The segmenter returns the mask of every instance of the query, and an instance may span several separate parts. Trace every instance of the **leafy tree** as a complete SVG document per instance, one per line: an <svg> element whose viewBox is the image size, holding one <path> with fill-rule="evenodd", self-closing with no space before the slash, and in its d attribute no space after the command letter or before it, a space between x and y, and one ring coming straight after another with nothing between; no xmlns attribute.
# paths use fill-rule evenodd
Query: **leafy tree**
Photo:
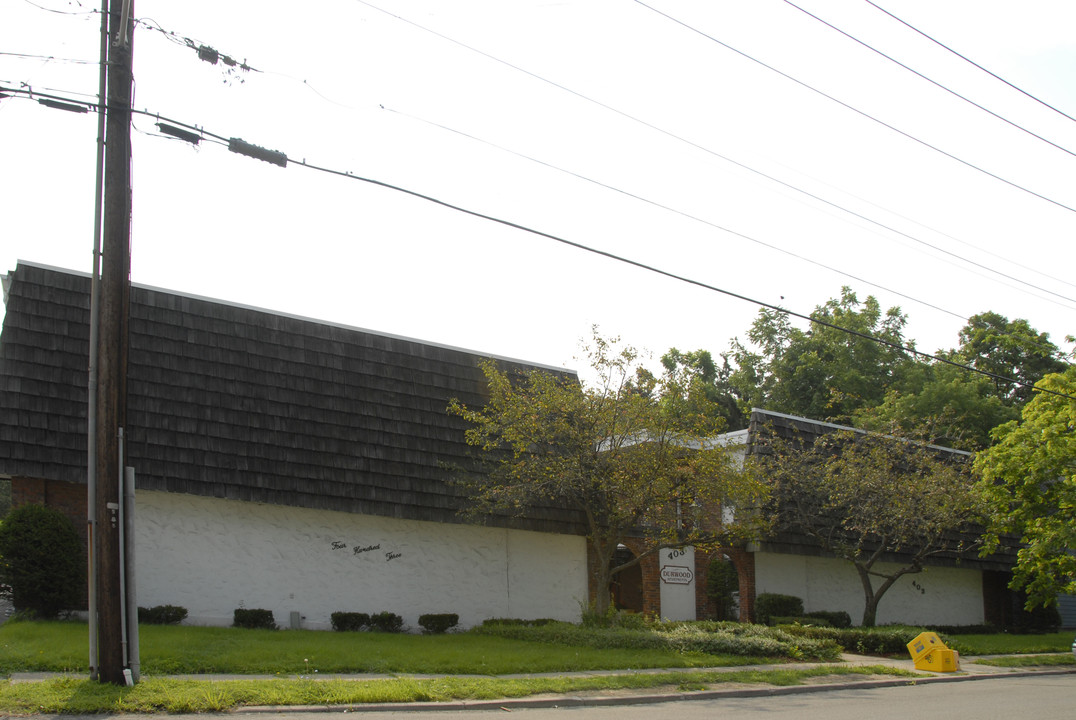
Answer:
<svg viewBox="0 0 1076 720"><path fill-rule="evenodd" d="M963 456L954 456L922 443L910 442L891 435L837 431L811 438L781 438L770 432L759 439L765 449L756 458L773 483L775 527L802 532L813 539L823 550L853 565L864 591L863 626L874 626L881 598L902 576L922 572L926 560L935 555L961 552L975 546L979 539L961 530L981 517L980 505ZM894 565L891 557L903 558ZM890 561L882 568L883 557Z"/></svg>
<svg viewBox="0 0 1076 720"><path fill-rule="evenodd" d="M687 390L688 397L701 397L706 404L705 412L714 412L725 421L726 429L737 430L747 428L747 419L742 412L729 383L729 377L732 370L727 358L723 358L722 366L718 366L710 352L701 349L684 353L673 347L661 357L661 364L666 374L677 379L677 384ZM636 377L632 384L635 391L654 398L658 382L657 377L647 368L640 366L636 368Z"/></svg>
<svg viewBox="0 0 1076 720"><path fill-rule="evenodd" d="M960 344L958 354L966 363L977 369L997 376L1014 379L1026 384L1022 386L996 379L994 380L995 394L1009 405L1021 405L1029 400L1032 394L1031 386L1048 374L1063 372L1068 365L1061 359L1062 352L1049 338L1049 334L1037 332L1025 319L1009 320L998 313L986 312L971 317L959 334Z"/></svg>
<svg viewBox="0 0 1076 720"><path fill-rule="evenodd" d="M1012 421L994 429L996 444L976 457L975 468L981 478L980 487L992 510L984 552L996 548L1006 533L1018 536L1023 546L1019 551L1012 587L1025 589L1028 597L1026 608L1052 604L1059 593L1076 593L1076 557L1071 552L1076 546L1076 399L1076 368L1069 368L1065 373L1047 375L1035 387L1063 395L1039 392L1023 408L1020 422Z"/></svg>
<svg viewBox="0 0 1076 720"><path fill-rule="evenodd" d="M609 585L614 575L664 548L727 541L736 530L749 530L746 524L721 525L721 508L757 506L763 493L762 485L736 468L725 448L710 440L724 428L719 416L696 383L685 383L685 374L668 371L641 392L636 381L637 351L596 335L587 353L597 381L585 387L573 379L536 369L516 375L489 361L481 366L489 383L489 401L479 410L453 402L448 410L471 423L465 438L488 462L488 472L475 473L464 481L474 497L476 513L507 512L522 514L535 505L560 503L584 516L590 545L596 562L596 613L603 614L609 609ZM612 567L617 545L630 536L644 545L631 561Z"/></svg>
<svg viewBox="0 0 1076 720"><path fill-rule="evenodd" d="M740 399L743 413L755 407L847 424L858 409L880 405L888 389L899 387L907 368L914 363L902 349L907 345L902 333L908 318L895 306L884 313L873 295L861 303L850 288L843 287L840 298L830 300L815 309L811 317L826 324L813 323L806 331L794 327L784 312L762 309L747 335L751 348L734 339L729 355L736 365L728 380ZM867 339L863 335L884 339L892 345L886 345ZM861 335L850 334L837 328L852 331Z"/></svg>
<svg viewBox="0 0 1076 720"><path fill-rule="evenodd" d="M879 432L891 431L895 428L902 434L924 432L931 443L968 450L976 450L989 445L991 429L1018 416L1019 412L996 395L994 382L985 377L946 363L918 363L905 382L906 390L890 390L880 405L856 410L854 421L856 427Z"/></svg>
<svg viewBox="0 0 1076 720"><path fill-rule="evenodd" d="M0 524L0 581L17 609L30 611L40 618L47 619L57 617L61 611L82 606L85 601L85 551L77 531L69 520L57 510L39 505L28 504L13 509Z"/></svg>

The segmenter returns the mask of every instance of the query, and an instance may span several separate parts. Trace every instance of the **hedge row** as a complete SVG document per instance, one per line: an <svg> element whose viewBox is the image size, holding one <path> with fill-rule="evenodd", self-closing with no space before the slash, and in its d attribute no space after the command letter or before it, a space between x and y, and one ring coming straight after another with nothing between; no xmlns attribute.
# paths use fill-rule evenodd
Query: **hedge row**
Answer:
<svg viewBox="0 0 1076 720"><path fill-rule="evenodd" d="M839 658L839 647L831 640L796 637L778 628L727 622L657 623L645 630L589 628L562 622L551 622L538 625L488 621L471 632L502 637L564 645L589 646L599 648L650 649L761 657L782 657L831 661Z"/></svg>
<svg viewBox="0 0 1076 720"><path fill-rule="evenodd" d="M343 632L353 632L365 630L394 633L403 631L403 620L400 615L386 611L372 614L360 612L333 612L330 617L333 630Z"/></svg>

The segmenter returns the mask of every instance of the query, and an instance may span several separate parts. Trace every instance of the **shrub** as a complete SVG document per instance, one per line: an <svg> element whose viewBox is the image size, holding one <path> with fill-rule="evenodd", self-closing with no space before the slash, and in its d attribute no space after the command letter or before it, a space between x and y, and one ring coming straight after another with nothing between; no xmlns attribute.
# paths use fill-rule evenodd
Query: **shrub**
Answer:
<svg viewBox="0 0 1076 720"><path fill-rule="evenodd" d="M923 629L901 626L866 628L862 627L848 628L838 628L794 625L780 628L791 635L816 640L830 640L836 643L846 652L869 655L907 655L907 646Z"/></svg>
<svg viewBox="0 0 1076 720"><path fill-rule="evenodd" d="M852 623L849 613L842 611L811 611L804 616L809 619L816 619L825 620L829 625L839 628L846 628L851 627Z"/></svg>
<svg viewBox="0 0 1076 720"><path fill-rule="evenodd" d="M804 612L802 599L794 596L772 593L762 593L757 596L755 606L756 622L763 625L770 624L770 618L774 616L791 617L802 617Z"/></svg>
<svg viewBox="0 0 1076 720"><path fill-rule="evenodd" d="M1019 605L1013 615L1012 625L1010 629L1012 633L1026 634L1052 633L1060 629L1062 621L1056 602L1048 606L1037 605L1030 610L1026 610L1026 594L1022 592L1017 594Z"/></svg>
<svg viewBox="0 0 1076 720"><path fill-rule="evenodd" d="M441 634L458 625L459 621L459 614L451 613L443 614L423 614L418 619L418 623L423 629L426 634Z"/></svg>
<svg viewBox="0 0 1076 720"><path fill-rule="evenodd" d="M272 611L265 609L252 609L238 608L234 610L233 619L233 626L236 627L252 629L269 629L274 630L278 629Z"/></svg>
<svg viewBox="0 0 1076 720"><path fill-rule="evenodd" d="M85 551L80 536L71 521L56 509L30 504L13 509L0 524L0 584L17 609L30 612L43 619L57 618L61 611L85 606L85 589L86 567Z"/></svg>
<svg viewBox="0 0 1076 720"><path fill-rule="evenodd" d="M839 647L832 640L798 637L777 628L729 622L666 622L652 623L647 630L591 628L558 622L537 626L498 622L486 623L470 632L507 638L572 646L587 646L602 649L624 648L629 649L654 649L761 657L782 657L831 661L839 658Z"/></svg>
<svg viewBox="0 0 1076 720"><path fill-rule="evenodd" d="M516 626L527 627L538 627L555 623L561 622L550 618L527 619L505 618L490 618L483 621L482 625L492 627Z"/></svg>
<svg viewBox="0 0 1076 720"><path fill-rule="evenodd" d="M715 603L717 620L732 620L735 603L733 594L739 590L739 579L735 566L723 557L719 556L711 560L708 570L707 579L707 596Z"/></svg>
<svg viewBox="0 0 1076 720"><path fill-rule="evenodd" d="M372 629L382 632L386 632L390 633L401 632L403 628L402 616L386 611L370 615L370 625Z"/></svg>
<svg viewBox="0 0 1076 720"><path fill-rule="evenodd" d="M177 625L189 616L186 608L180 606L166 605L160 605L149 608L138 607L138 623L143 624L168 625Z"/></svg>
<svg viewBox="0 0 1076 720"><path fill-rule="evenodd" d="M796 617L771 616L769 619L769 624L774 626L793 625L808 625L822 627L832 627L832 624L824 618L817 617L813 615L807 615Z"/></svg>
<svg viewBox="0 0 1076 720"><path fill-rule="evenodd" d="M368 613L356 612L333 612L331 615L331 623L334 631L347 632L351 632L360 631L367 628L370 624L370 616Z"/></svg>

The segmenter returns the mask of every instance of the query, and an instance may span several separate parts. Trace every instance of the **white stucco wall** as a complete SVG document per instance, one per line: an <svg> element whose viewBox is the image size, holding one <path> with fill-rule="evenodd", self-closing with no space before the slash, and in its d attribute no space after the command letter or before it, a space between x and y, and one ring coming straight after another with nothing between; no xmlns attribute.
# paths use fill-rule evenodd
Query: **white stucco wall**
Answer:
<svg viewBox="0 0 1076 720"><path fill-rule="evenodd" d="M425 613L459 613L461 626L471 626L491 617L578 619L587 591L585 538L579 537L464 525L403 520L139 490L136 502L136 580L139 606L170 604L188 608L190 623L229 625L237 607L271 609L279 626L288 628L291 611L302 613L304 628L329 629L331 613L337 611L373 612L392 611L416 631L418 616Z"/></svg>
<svg viewBox="0 0 1076 720"><path fill-rule="evenodd" d="M877 617L878 624L896 623L958 625L980 624L984 622L984 609L981 571L957 568L928 567L923 572L902 577L880 600ZM756 593L781 593L803 598L805 611L847 611L856 625L861 624L864 608L864 593L857 573L849 562L836 559L758 552L755 556ZM884 570L891 566L882 564L879 569Z"/></svg>

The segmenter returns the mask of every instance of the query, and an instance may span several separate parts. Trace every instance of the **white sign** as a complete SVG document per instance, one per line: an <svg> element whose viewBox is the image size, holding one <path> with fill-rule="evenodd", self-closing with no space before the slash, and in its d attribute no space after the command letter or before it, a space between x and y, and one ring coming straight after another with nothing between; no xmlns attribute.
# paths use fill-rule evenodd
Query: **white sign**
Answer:
<svg viewBox="0 0 1076 720"><path fill-rule="evenodd" d="M661 580L666 583L672 584L689 585L693 580L693 572L688 567L678 566L664 566L661 570Z"/></svg>

